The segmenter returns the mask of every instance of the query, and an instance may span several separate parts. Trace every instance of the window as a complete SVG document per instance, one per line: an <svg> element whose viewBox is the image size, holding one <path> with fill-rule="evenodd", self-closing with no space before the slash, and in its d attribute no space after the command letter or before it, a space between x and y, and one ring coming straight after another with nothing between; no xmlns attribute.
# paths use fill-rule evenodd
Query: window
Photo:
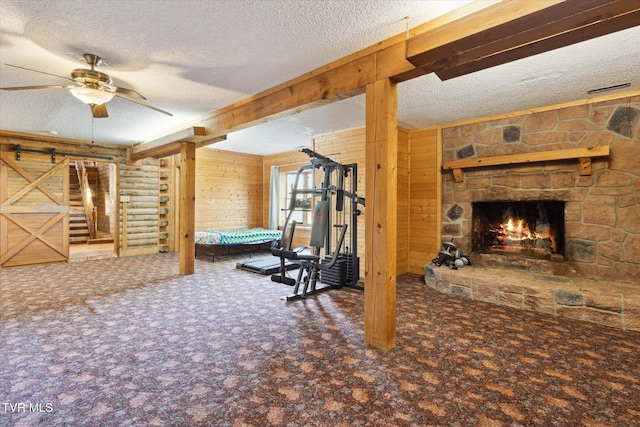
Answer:
<svg viewBox="0 0 640 427"><path fill-rule="evenodd" d="M279 224L283 226L289 213L292 189L294 189L297 173L297 171L293 172L281 172L280 177L280 204L281 208L280 215ZM296 198L295 207L290 220L295 220L297 224L304 225L310 225L312 218L311 194L298 194ZM314 170L304 170L300 175L298 182L298 190L309 190L314 188Z"/></svg>

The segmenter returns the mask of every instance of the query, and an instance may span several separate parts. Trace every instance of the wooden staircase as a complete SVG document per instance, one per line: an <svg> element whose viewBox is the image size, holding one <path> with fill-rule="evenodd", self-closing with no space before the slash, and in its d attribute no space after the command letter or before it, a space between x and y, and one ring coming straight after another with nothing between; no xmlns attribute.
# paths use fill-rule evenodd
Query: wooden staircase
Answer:
<svg viewBox="0 0 640 427"><path fill-rule="evenodd" d="M78 175L75 165L71 162L69 169L69 244L87 243L90 237L89 228L86 217Z"/></svg>

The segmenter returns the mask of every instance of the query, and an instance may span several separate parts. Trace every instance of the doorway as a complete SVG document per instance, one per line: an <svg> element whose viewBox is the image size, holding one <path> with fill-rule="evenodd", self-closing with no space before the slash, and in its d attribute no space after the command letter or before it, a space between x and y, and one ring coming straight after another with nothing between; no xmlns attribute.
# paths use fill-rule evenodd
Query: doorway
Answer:
<svg viewBox="0 0 640 427"><path fill-rule="evenodd" d="M70 261L116 257L117 253L114 240L117 218L116 204L117 196L117 168L115 164L110 163L82 160L71 161L69 172L69 257Z"/></svg>

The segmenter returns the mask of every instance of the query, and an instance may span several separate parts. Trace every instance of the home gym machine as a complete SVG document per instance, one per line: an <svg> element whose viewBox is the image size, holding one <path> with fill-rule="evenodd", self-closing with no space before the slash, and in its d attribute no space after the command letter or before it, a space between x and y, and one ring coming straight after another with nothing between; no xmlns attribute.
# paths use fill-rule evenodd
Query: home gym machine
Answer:
<svg viewBox="0 0 640 427"><path fill-rule="evenodd" d="M289 235L287 241L291 242L296 223L291 220L292 213L301 207L313 210L313 218L311 226L309 244L312 252L291 251L291 246L273 250L273 255L279 257L281 262L290 261L298 263L300 266L296 280L286 277L286 270L282 268L279 275L272 275L273 281L294 285L293 295L286 297L287 301L298 299L326 290L347 287L362 290L363 286L357 285L360 278L359 267L359 259L357 255L357 219L361 212L358 205L365 206L365 198L357 196L357 164L342 164L309 149L302 149L311 159L310 164L302 167L298 170L291 192L288 213L283 230L283 236ZM299 178L304 172L313 169L322 170L323 174L322 187L309 189L299 188ZM317 286L317 279L326 286ZM348 233L350 238L346 244L345 237ZM349 190L345 189L345 181L349 184ZM332 232L334 228L337 233L335 239ZM321 251L324 246L324 257L321 257ZM345 243L344 252L341 248Z"/></svg>

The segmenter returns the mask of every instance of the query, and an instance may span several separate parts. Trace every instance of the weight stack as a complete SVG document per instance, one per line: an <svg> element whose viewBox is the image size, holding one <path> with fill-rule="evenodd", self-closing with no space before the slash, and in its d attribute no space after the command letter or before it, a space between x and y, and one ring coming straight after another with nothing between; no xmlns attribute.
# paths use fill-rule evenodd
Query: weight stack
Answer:
<svg viewBox="0 0 640 427"><path fill-rule="evenodd" d="M320 282L329 285L333 288L339 288L343 286L346 282L347 278L347 260L341 255L337 260L335 264L329 269L320 271ZM329 264L332 257L327 255L322 261L322 264Z"/></svg>
<svg viewBox="0 0 640 427"><path fill-rule="evenodd" d="M354 258L352 253L345 253L341 255L344 257L347 262L347 267L346 284L351 285L356 285L360 278L359 269L360 265L359 261L359 257Z"/></svg>

